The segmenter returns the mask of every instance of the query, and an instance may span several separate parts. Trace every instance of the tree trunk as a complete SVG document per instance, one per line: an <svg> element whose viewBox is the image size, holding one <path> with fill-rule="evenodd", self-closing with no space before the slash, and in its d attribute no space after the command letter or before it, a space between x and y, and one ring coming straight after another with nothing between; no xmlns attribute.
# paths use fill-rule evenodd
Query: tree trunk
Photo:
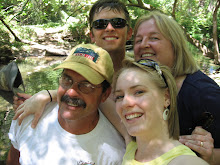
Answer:
<svg viewBox="0 0 220 165"><path fill-rule="evenodd" d="M202 52L204 56L208 56L208 57L212 58L213 54L213 53L209 48L202 44L201 44L199 40L197 40L194 38L189 34L187 32L184 27L182 27L184 31L188 42L195 46L197 48Z"/></svg>
<svg viewBox="0 0 220 165"><path fill-rule="evenodd" d="M214 63L216 64L220 64L220 56L219 52L218 43L217 36L218 38L217 33L217 15L218 9L220 6L220 0L218 0L216 6L216 7L213 14L213 36L214 52Z"/></svg>
<svg viewBox="0 0 220 165"><path fill-rule="evenodd" d="M173 5L172 17L175 19L177 19L175 17L175 13L177 5L178 0L175 0L174 4Z"/></svg>

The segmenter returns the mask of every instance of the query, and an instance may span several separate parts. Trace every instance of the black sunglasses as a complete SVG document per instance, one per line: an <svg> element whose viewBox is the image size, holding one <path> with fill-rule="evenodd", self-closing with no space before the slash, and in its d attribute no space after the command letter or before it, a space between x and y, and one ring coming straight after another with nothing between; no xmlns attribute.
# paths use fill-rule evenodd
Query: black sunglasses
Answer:
<svg viewBox="0 0 220 165"><path fill-rule="evenodd" d="M95 20L92 24L92 28L99 29L105 29L108 25L110 22L111 24L114 28L123 28L127 25L128 25L126 20L122 18L114 18L112 19L101 19Z"/></svg>
<svg viewBox="0 0 220 165"><path fill-rule="evenodd" d="M157 62L154 61L150 59L141 59L137 61L137 63L145 66L150 67L156 70L159 75L161 76L165 83L168 88L168 85L166 79L163 74Z"/></svg>

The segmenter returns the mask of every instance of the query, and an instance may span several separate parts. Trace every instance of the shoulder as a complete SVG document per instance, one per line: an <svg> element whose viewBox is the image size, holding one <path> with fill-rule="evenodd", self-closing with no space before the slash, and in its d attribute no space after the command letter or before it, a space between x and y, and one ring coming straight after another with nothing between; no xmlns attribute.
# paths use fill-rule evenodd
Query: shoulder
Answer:
<svg viewBox="0 0 220 165"><path fill-rule="evenodd" d="M136 142L132 140L132 141L129 142L127 146L127 148L131 149L132 148L136 148L137 150L137 143Z"/></svg>
<svg viewBox="0 0 220 165"><path fill-rule="evenodd" d="M41 118L44 118L46 116L51 116L53 114L57 114L59 107L58 103L56 102L51 102L47 104L45 108L45 112L44 110L43 114Z"/></svg>
<svg viewBox="0 0 220 165"><path fill-rule="evenodd" d="M116 139L119 138L121 139L122 137L116 129L104 115L99 109L99 121L97 125L93 131L93 133L100 134L101 131L104 138L105 137L114 136Z"/></svg>
<svg viewBox="0 0 220 165"><path fill-rule="evenodd" d="M52 102L47 104L43 113L40 119L38 125L37 123L37 127L40 127L42 122L48 121L48 119L52 118L52 115L55 119L57 118L57 114L59 107L57 103L58 102ZM26 122L24 118L24 122L22 122L21 127L26 127L23 125L29 126L27 127L31 126L31 123L34 117L34 115L30 115L30 119L28 115L27 120Z"/></svg>
<svg viewBox="0 0 220 165"><path fill-rule="evenodd" d="M104 141L112 142L116 144L117 143L121 145L122 143L123 147L124 148L125 148L125 144L124 140L117 130L115 128L102 113L99 109L99 115L100 115L98 124L96 124L98 125L94 128L90 134L96 135L101 137L98 137ZM109 137L114 137L113 139ZM102 134L102 136L99 135Z"/></svg>
<svg viewBox="0 0 220 165"><path fill-rule="evenodd" d="M102 123L102 126L109 126L113 128L114 128L112 124L110 122L102 112L99 108L99 123Z"/></svg>
<svg viewBox="0 0 220 165"><path fill-rule="evenodd" d="M184 92L182 93L187 94L193 96L193 98L196 94L199 100L200 98L201 103L208 105L207 101L208 102L214 103L215 105L219 105L220 102L217 101L220 99L220 86L212 79L201 71L198 71L191 75L188 75L186 79L186 83L183 86L183 90L180 92Z"/></svg>
<svg viewBox="0 0 220 165"><path fill-rule="evenodd" d="M103 134L104 137L105 135L116 131L115 127L111 124L109 120L105 117L103 113L99 110L99 119L98 123L95 128L96 132L98 133L102 132ZM94 133L94 130L93 131Z"/></svg>
<svg viewBox="0 0 220 165"><path fill-rule="evenodd" d="M187 76L183 83L179 93L178 92L178 97L184 97L188 96L189 100L200 99L204 99L211 98L214 100L218 100L220 97L220 88L218 84L213 80L202 72L200 71L198 71L190 75L187 75ZM215 97L212 97L213 96Z"/></svg>
<svg viewBox="0 0 220 165"><path fill-rule="evenodd" d="M181 165L195 164L204 165L208 165L208 163L202 159L196 156L188 155L182 155L180 156L179 156L172 160L169 164L170 165L178 165L176 164Z"/></svg>
<svg viewBox="0 0 220 165"><path fill-rule="evenodd" d="M36 129L32 129L31 126L32 120L34 119L34 115L30 115L26 117L22 122L20 126L19 127L18 122L17 120L13 120L11 124L10 132L12 133L12 132L17 134L18 133L22 133L25 131L23 130L28 130L28 128L31 132L32 131ZM51 115L54 113L50 113L54 108L58 107L56 103L52 103L54 104L48 104L45 111L44 112L37 126L38 128L39 126L41 122L41 121L46 120L46 116Z"/></svg>
<svg viewBox="0 0 220 165"><path fill-rule="evenodd" d="M197 88L212 87L217 88L215 87L219 87L219 85L211 78L207 75L203 73L203 72L199 70L199 71L196 72L192 74L187 75L187 76L184 82L185 83L189 85L193 86Z"/></svg>

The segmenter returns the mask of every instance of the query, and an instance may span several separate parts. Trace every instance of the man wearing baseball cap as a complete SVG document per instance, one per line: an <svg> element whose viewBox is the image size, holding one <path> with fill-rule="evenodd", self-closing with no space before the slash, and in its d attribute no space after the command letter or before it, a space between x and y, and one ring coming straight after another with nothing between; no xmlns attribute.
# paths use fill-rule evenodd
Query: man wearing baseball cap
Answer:
<svg viewBox="0 0 220 165"><path fill-rule="evenodd" d="M35 129L30 128L34 116L26 117L19 127L17 120L13 120L10 128L9 137L11 139L12 145L8 155L7 163L12 164L16 162L22 164L60 164L64 165L69 164L97 164L95 165L121 164L125 149L124 140L115 129L98 109L99 104L107 99L111 91L111 86L114 70L111 58L105 50L93 44L82 44L73 48L69 56L58 66L54 69L64 69L59 79L59 87L57 93L57 102L59 103L52 102L48 104L44 113Z"/></svg>

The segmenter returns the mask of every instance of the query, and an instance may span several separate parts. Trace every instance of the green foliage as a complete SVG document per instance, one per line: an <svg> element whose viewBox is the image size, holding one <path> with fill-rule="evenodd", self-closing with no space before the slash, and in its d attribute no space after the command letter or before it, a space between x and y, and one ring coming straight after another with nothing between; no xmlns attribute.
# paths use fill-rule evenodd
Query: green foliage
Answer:
<svg viewBox="0 0 220 165"><path fill-rule="evenodd" d="M8 151L11 145L10 141L8 137L9 127L10 129L11 120L4 120L4 119L6 115L5 116L5 111L0 111L0 138L0 161L1 161L0 163L3 163L1 162L7 159Z"/></svg>
<svg viewBox="0 0 220 165"><path fill-rule="evenodd" d="M17 63L19 68L20 68L21 73L24 72L24 73L33 72L32 68L37 66L40 65L40 62L35 60L31 58L27 58L23 59L16 59L16 63Z"/></svg>
<svg viewBox="0 0 220 165"><path fill-rule="evenodd" d="M53 1L47 0L40 0L42 1L35 0L31 0L25 7L25 8L22 12L17 18L22 24L27 24L31 25L47 23L51 21L55 22L59 22L61 20L60 17L59 5L60 5L59 2L52 0Z"/></svg>
<svg viewBox="0 0 220 165"><path fill-rule="evenodd" d="M78 42L79 43L88 43L89 41L89 36L84 34L86 34L86 31L88 31L88 27L87 23L83 23L80 21L78 22L73 22L69 25L68 30L71 34L72 38L73 36L74 41Z"/></svg>
<svg viewBox="0 0 220 165"><path fill-rule="evenodd" d="M42 90L49 89L57 89L58 87L58 78L61 72L61 70L53 70L58 64L53 65L44 69L38 70L40 71L35 71L35 70L37 66L41 66L45 64L45 60L38 60L30 58L26 58L25 60L18 60L16 61L18 65L20 71L22 75L26 89L26 93L34 95L32 94L34 94Z"/></svg>
<svg viewBox="0 0 220 165"><path fill-rule="evenodd" d="M43 27L53 27L61 25L68 24L69 29L68 29L75 41L82 42L89 42L88 31L89 31L87 21L89 10L91 6L94 1L82 0L81 1L77 0L71 1L73 0L29 0L26 5L27 0L2 0L3 3L0 6L0 16L3 16L6 21L13 27L18 27L18 25L30 25L43 24ZM208 48L213 49L212 35L213 31L212 21L213 13L217 0L178 0L177 5L175 9L175 17L178 23L183 26L186 30L191 36L207 46ZM134 6L129 6L129 4L138 4L138 0L121 0L126 3L129 11L132 18L131 25L133 28L138 17L149 12L153 8L161 11L169 15L173 12L173 8L174 0L142 0L145 7L151 7L148 11ZM34 38L36 35L26 28L24 29L17 29L21 32L19 37L21 37L25 39ZM0 34L4 34L0 38L0 43L10 42L7 38L7 33L3 33L1 29ZM220 22L218 19L218 38L220 38ZM220 18L220 13L218 10L218 18Z"/></svg>
<svg viewBox="0 0 220 165"><path fill-rule="evenodd" d="M91 3L90 1L84 0L83 1L77 0L74 1L70 0L64 0L64 2L62 4L61 8L63 12L63 15L62 15L65 22L67 21L69 17L71 17L84 18L82 19L86 18L87 15L88 17L88 13L90 9Z"/></svg>
<svg viewBox="0 0 220 165"><path fill-rule="evenodd" d="M190 44L188 44L190 51L191 51L194 58L200 68L204 73L209 74L213 72L213 70L215 70L219 68L220 67L213 64L213 60L209 58L204 56L201 52L199 52L197 48Z"/></svg>
<svg viewBox="0 0 220 165"><path fill-rule="evenodd" d="M48 22L47 24L43 24L43 26L41 27L46 28L51 28L58 27L62 25L63 25L63 23L53 22Z"/></svg>
<svg viewBox="0 0 220 165"><path fill-rule="evenodd" d="M34 94L42 90L48 89L57 89L58 87L58 80L59 74L62 72L59 70L53 71L52 68L47 68L49 69L42 70L38 72L35 72L28 76L27 77L24 81L25 81L26 91L27 93Z"/></svg>
<svg viewBox="0 0 220 165"><path fill-rule="evenodd" d="M4 45L10 45L10 38L8 32L7 32L4 30L3 29L1 25L0 27L0 47Z"/></svg>
<svg viewBox="0 0 220 165"><path fill-rule="evenodd" d="M216 1L212 1L210 0L206 1L190 0L180 0L177 7L176 14L176 19L179 24L185 27L186 31L190 34L196 39L200 41L201 43L206 45L208 48L212 48L212 44L210 44L210 39L211 39L213 35L212 26L213 12L215 7ZM218 30L218 34L220 38L220 30ZM220 12L218 12L218 19L220 16ZM220 23L218 20L218 27L220 27Z"/></svg>
<svg viewBox="0 0 220 165"><path fill-rule="evenodd" d="M178 23L184 27L185 27L186 31L193 37L212 50L213 48L213 44L212 40L213 36L213 27L212 25L213 13L216 3L217 0L206 0L208 1L202 0L178 0L177 5L175 9L175 17ZM169 15L173 12L173 5L174 1L172 0L142 0L145 6L146 7L150 5L151 9L147 10L144 10L140 8L136 7L131 7L128 5L128 7L133 19L132 24L133 25L138 17L144 14L145 14L152 9L153 8L152 7L165 13ZM122 0L128 4L133 3L134 4L138 4L137 0L127 1L129 0ZM220 38L220 21L218 21L218 38ZM220 12L218 12L218 18L220 18Z"/></svg>
<svg viewBox="0 0 220 165"><path fill-rule="evenodd" d="M0 47L4 46L8 46L9 48L13 47L20 48L23 44L19 42L13 41L12 40L11 36L7 29L0 23Z"/></svg>
<svg viewBox="0 0 220 165"><path fill-rule="evenodd" d="M37 35L35 31L31 28L27 26L21 26L23 27L18 26L17 28L18 32L17 34L20 38L25 39L31 41L35 39L36 39Z"/></svg>
<svg viewBox="0 0 220 165"><path fill-rule="evenodd" d="M81 1L72 1L70 2L67 0L64 6L62 7L66 10L63 11L63 21L67 23L68 25L68 32L70 32L72 39L73 37L74 42L83 43L88 43L90 40L88 34L89 31L88 20L87 16L88 18L89 11L91 4L91 2Z"/></svg>
<svg viewBox="0 0 220 165"><path fill-rule="evenodd" d="M78 0L74 1L70 0L40 0L42 1L36 0L29 0L26 4L27 0L10 0L2 4L5 4L1 6L0 7L1 11L6 18L6 15L10 15L13 19L20 23L20 25L29 25L44 24L50 22L62 22L63 16L63 12L67 13L69 17L70 16L75 16L81 13L86 13L89 9L86 2L82 2Z"/></svg>

